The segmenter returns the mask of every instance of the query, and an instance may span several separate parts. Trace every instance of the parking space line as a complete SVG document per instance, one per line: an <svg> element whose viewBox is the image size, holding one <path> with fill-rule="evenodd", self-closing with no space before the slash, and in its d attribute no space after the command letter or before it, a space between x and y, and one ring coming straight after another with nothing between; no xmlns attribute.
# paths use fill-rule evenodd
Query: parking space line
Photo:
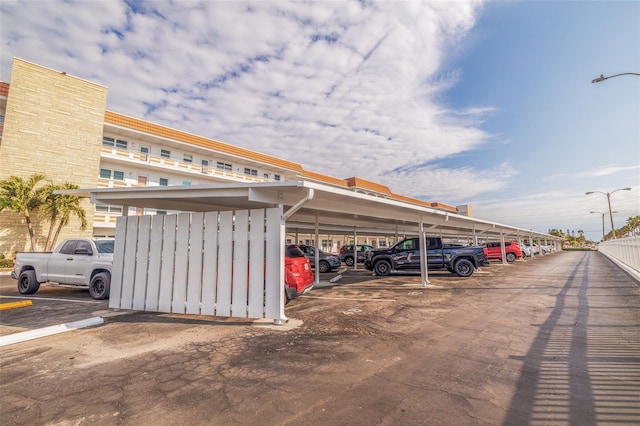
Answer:
<svg viewBox="0 0 640 426"><path fill-rule="evenodd" d="M330 297L312 296L308 295L304 295L300 297L311 298L319 299L334 300L338 300L359 301L363 301L368 302L366 301L379 302L396 302L396 300L394 299L384 299L362 298L348 298Z"/></svg>
<svg viewBox="0 0 640 426"><path fill-rule="evenodd" d="M102 303L101 301L89 300L62 299L58 298L31 297L11 296L0 296L0 298L17 299L43 300L48 301L59 301L75 303L79 303L98 304Z"/></svg>

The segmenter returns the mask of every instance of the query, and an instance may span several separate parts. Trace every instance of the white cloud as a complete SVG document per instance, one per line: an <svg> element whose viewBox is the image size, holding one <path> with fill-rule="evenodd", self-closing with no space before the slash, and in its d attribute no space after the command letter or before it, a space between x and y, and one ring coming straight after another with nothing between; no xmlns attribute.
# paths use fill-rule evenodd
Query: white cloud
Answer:
<svg viewBox="0 0 640 426"><path fill-rule="evenodd" d="M508 198L502 198L470 200L475 217L490 220L540 232L547 232L551 227L564 231L568 229L573 231L584 230L587 238L596 241L600 240L602 233L602 216L590 212L605 213L605 234L610 231L607 201L603 195L586 196L584 192L573 191L561 189ZM616 193L612 200L613 210L617 212L614 216L614 223L617 229L624 225L629 217L640 215L640 206L637 189L630 191L621 191Z"/></svg>
<svg viewBox="0 0 640 426"><path fill-rule="evenodd" d="M607 165L599 168L587 171L581 174L581 176L588 177L599 177L613 175L622 172L630 171L635 170L640 170L640 165L636 165L632 166L624 167L613 165Z"/></svg>
<svg viewBox="0 0 640 426"><path fill-rule="evenodd" d="M357 176L387 184L395 192L417 196L425 194L446 202L454 193L458 199L503 187L505 174L469 168L444 170L429 164L435 160L477 148L489 136L475 127L492 108L481 107L454 112L433 102L434 95L450 86L457 77L455 72L446 77L436 75L446 49L465 38L482 3L474 2L245 2L137 2L135 11L121 1L65 2L6 2L2 3L2 80L7 80L12 55L106 85L109 89L108 109L297 162L305 168L338 177ZM393 170L412 170L400 174Z"/></svg>

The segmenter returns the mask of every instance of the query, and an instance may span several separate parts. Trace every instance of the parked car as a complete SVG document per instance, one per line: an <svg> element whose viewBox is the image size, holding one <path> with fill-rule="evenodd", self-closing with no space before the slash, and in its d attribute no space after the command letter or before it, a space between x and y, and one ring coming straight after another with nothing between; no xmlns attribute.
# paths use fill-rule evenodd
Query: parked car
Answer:
<svg viewBox="0 0 640 426"><path fill-rule="evenodd" d="M529 251L530 254L526 256L530 256L531 254L536 255L540 254L540 248L539 246L534 244L532 247L530 244L524 244L524 248L525 246Z"/></svg>
<svg viewBox="0 0 640 426"><path fill-rule="evenodd" d="M329 272L341 266L341 260L339 256L327 252L319 251L319 271L322 273ZM298 246L309 260L312 268L315 268L315 259L316 251L315 247L310 246L306 245L298 245Z"/></svg>
<svg viewBox="0 0 640 426"><path fill-rule="evenodd" d="M354 245L345 245L340 248L339 256L341 261L350 266L354 265ZM366 252L374 250L374 247L369 245L357 245L357 263L364 263L366 256Z"/></svg>
<svg viewBox="0 0 640 426"><path fill-rule="evenodd" d="M485 255L483 247L474 247L470 246L462 247L444 245L440 237L427 237L425 243L428 269L445 269L462 277L470 277L474 271L482 266L488 266L489 262ZM367 252L367 258L364 266L379 276L385 276L396 270L421 270L421 259L419 237L412 237L399 242L388 249L379 249Z"/></svg>
<svg viewBox="0 0 640 426"><path fill-rule="evenodd" d="M308 292L313 288L314 282L314 277L309 260L297 245L287 245L285 248L285 290L287 302L300 296Z"/></svg>
<svg viewBox="0 0 640 426"><path fill-rule="evenodd" d="M513 242L505 242L505 254L507 262L514 262L515 260L523 257L523 253L520 247L517 243ZM487 259L502 259L502 252L501 248L502 246L501 242L489 242L484 244L484 249Z"/></svg>
<svg viewBox="0 0 640 426"><path fill-rule="evenodd" d="M101 300L109 297L110 290L111 270L113 261L114 239L73 238L62 241L53 252L25 252L17 253L11 277L17 280L17 286L20 294L33 294L37 292L41 283L54 282L63 287L78 288L86 288L94 299Z"/></svg>

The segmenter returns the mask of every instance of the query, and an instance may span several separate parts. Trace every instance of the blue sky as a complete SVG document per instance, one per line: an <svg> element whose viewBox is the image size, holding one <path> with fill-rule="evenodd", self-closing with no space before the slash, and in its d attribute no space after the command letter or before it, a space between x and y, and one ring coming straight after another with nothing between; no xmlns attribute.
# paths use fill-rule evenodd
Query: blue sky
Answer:
<svg viewBox="0 0 640 426"><path fill-rule="evenodd" d="M251 2L181 1L1 1L0 6L0 80L10 82L11 58L17 57L107 86L109 110L302 163L303 168L341 178L356 176L386 184L397 193L453 205L471 204L476 217L543 232L554 228L586 231L587 237L598 241L602 232L601 216L590 211L606 212L606 197L601 194L584 195L587 190L608 192L628 186L634 189L612 194L616 228L622 226L628 217L640 214L640 76L622 76L592 85L595 76L640 71L640 1L521 1L499 2L336 1L308 2L272 1Z"/></svg>

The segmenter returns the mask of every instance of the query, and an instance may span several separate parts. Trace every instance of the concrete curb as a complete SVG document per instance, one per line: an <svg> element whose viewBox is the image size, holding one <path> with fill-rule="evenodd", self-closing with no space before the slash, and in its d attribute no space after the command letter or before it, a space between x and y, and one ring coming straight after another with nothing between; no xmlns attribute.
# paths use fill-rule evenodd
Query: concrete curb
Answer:
<svg viewBox="0 0 640 426"><path fill-rule="evenodd" d="M101 317L93 317L88 319L68 323L22 332L0 337L0 347L1 347L38 338L48 336L65 332L81 328L100 325L104 323L104 319Z"/></svg>

